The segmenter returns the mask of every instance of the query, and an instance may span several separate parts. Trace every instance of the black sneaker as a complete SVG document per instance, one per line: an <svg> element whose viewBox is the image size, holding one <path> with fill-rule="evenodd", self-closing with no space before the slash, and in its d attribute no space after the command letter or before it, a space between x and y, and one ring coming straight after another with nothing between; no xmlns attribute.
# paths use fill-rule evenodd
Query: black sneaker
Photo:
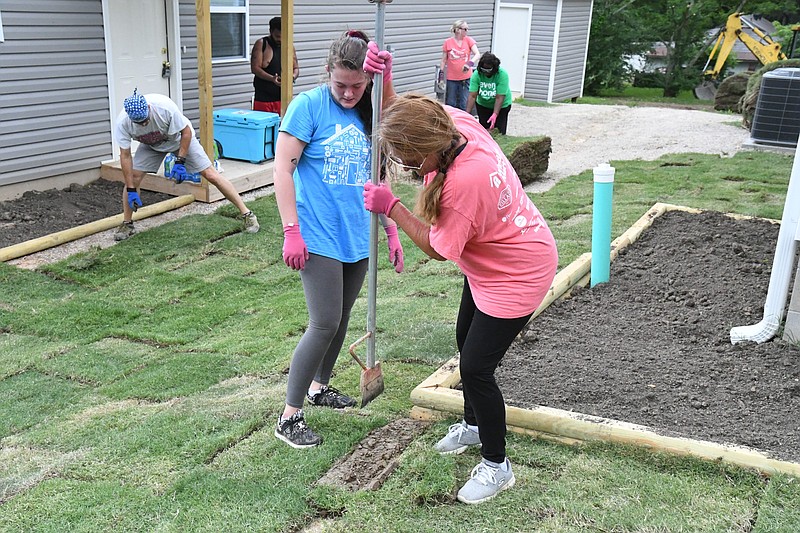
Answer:
<svg viewBox="0 0 800 533"><path fill-rule="evenodd" d="M336 409L341 409L349 407L353 407L357 404L356 400L342 393L335 388L326 385L315 395L306 394L311 405L329 407Z"/></svg>
<svg viewBox="0 0 800 533"><path fill-rule="evenodd" d="M322 443L322 437L316 434L306 425L302 409L283 421L279 418L274 435L294 448L302 449L316 446Z"/></svg>

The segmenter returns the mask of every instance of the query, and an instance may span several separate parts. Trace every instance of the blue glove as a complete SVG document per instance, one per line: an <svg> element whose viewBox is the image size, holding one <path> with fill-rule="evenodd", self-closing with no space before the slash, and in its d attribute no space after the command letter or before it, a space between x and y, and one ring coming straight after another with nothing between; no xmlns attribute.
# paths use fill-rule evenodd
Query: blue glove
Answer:
<svg viewBox="0 0 800 533"><path fill-rule="evenodd" d="M139 195L135 188L127 188L127 199L129 207L135 212L139 207L143 206L143 203L139 196Z"/></svg>
<svg viewBox="0 0 800 533"><path fill-rule="evenodd" d="M175 163L172 168L171 177L179 184L188 179L189 179L189 175L186 169L184 164L179 163Z"/></svg>

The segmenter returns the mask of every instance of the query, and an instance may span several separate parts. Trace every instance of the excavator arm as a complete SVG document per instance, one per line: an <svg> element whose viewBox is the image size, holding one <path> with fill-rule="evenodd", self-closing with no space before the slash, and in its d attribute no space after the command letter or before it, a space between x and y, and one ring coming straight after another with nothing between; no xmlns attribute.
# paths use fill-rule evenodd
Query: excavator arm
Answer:
<svg viewBox="0 0 800 533"><path fill-rule="evenodd" d="M720 32L704 69L704 74L714 79L723 71L725 63L737 40L741 41L754 55L762 65L786 58L781 49L780 44L775 42L766 34L743 18L739 12L729 15L725 25ZM754 38L743 30L746 25L759 39ZM713 60L713 68L707 69Z"/></svg>
<svg viewBox="0 0 800 533"><path fill-rule="evenodd" d="M779 43L773 41L768 35L752 24L739 13L733 13L728 18L725 25L720 31L713 46L703 72L707 79L694 89L695 96L700 99L714 99L716 92L716 80L723 71L727 60L737 40L741 41L753 54L762 65L786 58ZM744 30L744 25L758 37L758 40ZM713 68L709 67L713 61Z"/></svg>

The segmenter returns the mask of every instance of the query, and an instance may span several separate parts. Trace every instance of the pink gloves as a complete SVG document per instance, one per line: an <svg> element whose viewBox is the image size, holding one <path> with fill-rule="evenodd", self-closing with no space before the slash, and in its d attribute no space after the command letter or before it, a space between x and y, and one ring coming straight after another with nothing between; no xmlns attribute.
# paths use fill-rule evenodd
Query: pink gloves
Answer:
<svg viewBox="0 0 800 533"><path fill-rule="evenodd" d="M404 259L402 246L399 239L397 227L392 225L384 228L387 236L389 252L389 257L390 263L394 266L396 273L402 273L404 266Z"/></svg>
<svg viewBox="0 0 800 533"><path fill-rule="evenodd" d="M497 113L494 113L489 117L488 122L489 128L491 129L495 128L495 124L498 117Z"/></svg>
<svg viewBox="0 0 800 533"><path fill-rule="evenodd" d="M310 257L305 243L300 231L298 224L289 224L284 227L283 259L286 265L294 270L302 270L305 265L305 261Z"/></svg>
<svg viewBox="0 0 800 533"><path fill-rule="evenodd" d="M391 191L388 187L374 184L368 181L364 186L363 196L366 209L371 212L378 214L384 214L389 215L393 207L400 201Z"/></svg>
<svg viewBox="0 0 800 533"><path fill-rule="evenodd" d="M391 81L392 77L392 54L385 50L380 51L377 44L373 41L369 41L367 51L363 66L363 70L367 73L371 75L379 73L383 73L383 83L385 84Z"/></svg>

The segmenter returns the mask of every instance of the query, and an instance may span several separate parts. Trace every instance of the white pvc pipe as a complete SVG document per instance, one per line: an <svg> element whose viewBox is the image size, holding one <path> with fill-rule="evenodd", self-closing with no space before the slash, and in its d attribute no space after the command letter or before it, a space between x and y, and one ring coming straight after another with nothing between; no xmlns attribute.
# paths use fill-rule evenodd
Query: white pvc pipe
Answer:
<svg viewBox="0 0 800 533"><path fill-rule="evenodd" d="M747 340L762 343L768 341L777 333L784 315L794 263L797 233L800 229L798 222L800 218L800 141L797 147L789 183L779 232L762 320L757 324L735 327L730 330L731 343L735 344Z"/></svg>

